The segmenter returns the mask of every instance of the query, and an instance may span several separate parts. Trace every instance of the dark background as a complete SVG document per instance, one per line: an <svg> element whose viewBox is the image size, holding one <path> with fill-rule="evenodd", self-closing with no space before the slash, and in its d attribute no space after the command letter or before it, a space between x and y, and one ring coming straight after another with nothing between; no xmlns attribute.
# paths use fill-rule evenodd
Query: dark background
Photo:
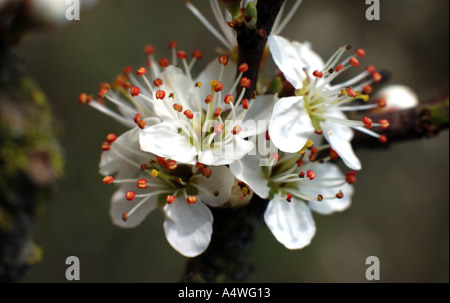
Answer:
<svg viewBox="0 0 450 303"><path fill-rule="evenodd" d="M187 259L172 249L166 241L162 227L162 212L154 212L137 229L125 230L114 226L109 219L109 199L115 187L104 185L98 172L101 143L109 132L121 133L126 130L112 120L89 107L82 107L76 99L80 92L96 93L99 81L112 81L125 65L137 67L146 64L142 48L149 43L155 45L157 57L169 56L167 44L176 39L180 48L189 52L198 48L204 52L204 59L195 67L200 68L208 58L212 58L219 43L184 6L182 1L103 0L91 10L81 12L81 20L69 22L65 27L28 34L14 50L26 63L52 102L62 130L61 142L65 150L67 160L65 176L37 226L36 241L44 250L44 261L24 278L23 282L65 282L66 257L74 255L81 260L81 282L179 282ZM328 216L315 215L317 233L311 244L304 249L291 251L279 244L265 226L259 235L250 257L255 270L247 282L365 282L365 261L368 256L377 256L381 263L381 282L449 282L449 276L449 168L449 132L444 130L436 139L399 143L386 150L357 150L364 169L359 174L352 206L345 212ZM422 101L448 88L449 52L449 2L445 0L422 1L414 0L381 1L381 21L365 20L366 1L305 0L293 19L282 34L289 39L311 42L316 52L326 59L341 45L348 44L365 48L367 55L363 62L392 71L391 84L404 84L413 87ZM191 0L205 15L211 12L207 1ZM269 76L274 66L268 66Z"/></svg>

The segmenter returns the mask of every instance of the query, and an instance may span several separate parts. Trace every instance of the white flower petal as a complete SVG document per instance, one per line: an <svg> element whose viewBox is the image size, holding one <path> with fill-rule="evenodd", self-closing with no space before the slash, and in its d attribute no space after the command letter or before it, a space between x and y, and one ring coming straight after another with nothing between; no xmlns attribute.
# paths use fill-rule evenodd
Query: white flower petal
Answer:
<svg viewBox="0 0 450 303"><path fill-rule="evenodd" d="M194 186L198 188L200 187L198 195L201 200L205 203L213 207L220 206L229 200L231 196L231 192L234 181L234 177L229 168L225 166L212 166L208 168L212 171L211 177L207 178L201 175L197 175L191 178L191 182Z"/></svg>
<svg viewBox="0 0 450 303"><path fill-rule="evenodd" d="M328 121L324 121L322 125L323 134L325 138L331 146L337 153L346 165L350 168L356 170L361 170L361 164L359 160L353 150L352 146L350 142L353 136L353 132L352 129L346 126L335 123L332 123Z"/></svg>
<svg viewBox="0 0 450 303"><path fill-rule="evenodd" d="M298 54L305 66L307 73L309 77L312 77L312 72L315 70L321 71L322 70L324 66L324 62L320 56L312 50L311 46L309 42L304 42L302 43L295 41L292 42L293 47L297 50Z"/></svg>
<svg viewBox="0 0 450 303"><path fill-rule="evenodd" d="M209 208L198 199L195 204L189 204L184 200L178 199L172 204L167 204L164 208L166 218L163 225L167 240L173 248L185 256L190 257L194 257L204 252L209 245L212 233L212 229L213 217Z"/></svg>
<svg viewBox="0 0 450 303"><path fill-rule="evenodd" d="M269 131L270 137L276 147L285 152L297 152L303 147L308 139L314 132L314 128L308 115L305 109L304 110L303 98L299 96L300 97L290 97L282 98L275 104L269 126Z"/></svg>
<svg viewBox="0 0 450 303"><path fill-rule="evenodd" d="M141 149L155 154L162 157L166 157L183 163L190 163L195 162L195 158L197 154L195 147L191 146L189 138L183 133L178 133L178 128L175 123L163 122L146 128L140 133L139 140Z"/></svg>
<svg viewBox="0 0 450 303"><path fill-rule="evenodd" d="M230 164L230 169L236 178L245 183L259 196L264 199L268 198L270 190L268 186L268 182L263 173L262 168L260 165L260 157L257 155L247 155L241 159Z"/></svg>
<svg viewBox="0 0 450 303"><path fill-rule="evenodd" d="M135 127L121 135L110 146L110 150L102 152L99 167L100 174L105 175L111 175L118 172L118 177L132 177L136 175L136 166L131 163L146 163L152 155L148 153L144 152L139 149L139 128ZM123 156L124 157L119 156L118 153ZM128 159L128 161L124 159Z"/></svg>
<svg viewBox="0 0 450 303"><path fill-rule="evenodd" d="M307 67L300 58L296 48L287 40L280 36L274 35L270 35L268 39L269 47L271 53L274 61L277 66L281 70L288 81L293 85L295 89L299 89L303 87L303 81L308 77L303 69Z"/></svg>
<svg viewBox="0 0 450 303"><path fill-rule="evenodd" d="M274 106L279 99L274 95L263 95L257 97L250 108L247 111L243 120L242 130L240 134L243 138L259 134L267 130L267 123L273 111ZM238 113L245 111L241 106Z"/></svg>
<svg viewBox="0 0 450 303"><path fill-rule="evenodd" d="M110 209L110 216L114 224L120 227L125 228L130 228L135 227L141 223L147 216L150 212L154 210L157 206L156 196L150 198L143 204L131 215L129 217L127 221L123 221L122 217L123 213L127 213L135 206L145 198L136 198L130 202L126 198L126 193L131 190L135 190L136 188L135 184L133 185L125 185L120 187L113 195L111 200Z"/></svg>
<svg viewBox="0 0 450 303"><path fill-rule="evenodd" d="M289 249L299 249L308 245L315 234L316 229L314 220L308 206L303 202L294 199L290 202L288 202L277 194L269 203L264 215L265 222L277 240L287 247Z"/></svg>
<svg viewBox="0 0 450 303"><path fill-rule="evenodd" d="M338 166L331 163L323 163L321 164L317 164L311 167L305 168L305 170L312 169L316 174L316 178L311 182L302 183L301 188L302 192L312 197L316 197L320 194L325 197L334 197L340 190L344 195L344 197L340 199L336 198L330 199L325 199L321 201L314 199L308 202L309 207L314 211L321 214L329 214L347 209L350 205L352 196L354 191L353 187L347 183L339 185L345 178L344 174L339 170Z"/></svg>

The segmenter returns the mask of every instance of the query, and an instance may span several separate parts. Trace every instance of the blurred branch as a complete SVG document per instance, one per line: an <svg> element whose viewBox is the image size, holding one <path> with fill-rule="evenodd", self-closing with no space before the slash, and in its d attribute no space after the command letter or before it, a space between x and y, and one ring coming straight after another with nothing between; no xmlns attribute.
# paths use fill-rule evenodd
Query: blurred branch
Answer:
<svg viewBox="0 0 450 303"><path fill-rule="evenodd" d="M358 147L384 147L389 146L389 143L425 138L432 138L436 136L443 130L448 129L449 125L449 93L448 90L436 97L431 98L425 101L421 102L419 106L404 110L370 115L373 121L378 121L382 119L387 119L390 124L389 128L381 133L387 136L388 140L388 144L382 144L376 139L363 133L355 132L355 136L351 144Z"/></svg>

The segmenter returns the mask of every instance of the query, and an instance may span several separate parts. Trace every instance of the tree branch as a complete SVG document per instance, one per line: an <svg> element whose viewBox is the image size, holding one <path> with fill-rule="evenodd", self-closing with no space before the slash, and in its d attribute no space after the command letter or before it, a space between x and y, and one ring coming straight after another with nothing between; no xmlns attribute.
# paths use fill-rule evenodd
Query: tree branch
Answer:
<svg viewBox="0 0 450 303"><path fill-rule="evenodd" d="M388 129L379 133L386 135L388 139L388 144L382 144L377 139L360 132L356 132L352 144L356 147L387 147L390 143L423 138L431 138L436 136L441 131L449 128L449 93L448 90L436 97L431 98L425 101L421 102L419 106L405 110L376 114L370 116L374 122L383 119L387 119L390 124Z"/></svg>
<svg viewBox="0 0 450 303"><path fill-rule="evenodd" d="M248 257L254 242L256 234L263 222L263 214L268 202L254 195L253 199L247 206L237 209L222 209L218 208L212 209L214 217L213 233L210 245L203 254L188 261L182 282L244 282L252 267L248 264ZM243 76L251 80L251 86L246 90L244 98L250 98L255 90L264 50L267 43L267 37L270 33L278 12L285 0L258 0L257 7L258 16L256 28L250 30L243 23L236 27L239 54L238 65L245 62L249 67Z"/></svg>

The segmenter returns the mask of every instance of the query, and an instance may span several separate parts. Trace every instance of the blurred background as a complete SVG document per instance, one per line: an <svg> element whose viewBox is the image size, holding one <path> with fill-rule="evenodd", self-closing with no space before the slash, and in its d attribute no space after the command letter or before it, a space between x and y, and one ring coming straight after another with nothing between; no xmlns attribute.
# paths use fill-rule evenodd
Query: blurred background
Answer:
<svg viewBox="0 0 450 303"><path fill-rule="evenodd" d="M50 100L61 127L60 141L64 149L67 163L65 175L37 224L36 241L44 250L43 261L24 277L23 282L65 282L66 257L76 255L81 261L81 282L176 282L180 280L187 259L174 251L166 241L162 227L163 217L161 212L154 212L138 228L126 230L112 225L109 216L109 201L115 187L104 185L97 169L101 152L100 145L109 132L122 133L125 129L109 118L89 107L80 105L76 98L82 92L97 94L99 81L112 81L125 65L139 67L145 64L144 45L155 45L157 57L169 56L168 43L176 39L180 48L189 52L201 48L205 58L196 67L200 67L216 54L216 47L221 45L184 6L182 0L158 1L128 0L101 0L95 7L81 12L81 20L68 22L65 26L45 31L34 31L27 34L13 50L23 60ZM250 257L254 270L247 282L365 282L366 257L377 256L380 260L381 282L449 282L449 132L444 131L435 138L394 144L387 150L357 150L364 169L359 174L352 206L344 212L328 216L315 215L317 233L310 246L301 250L289 251L273 237L266 226L260 231ZM389 84L403 84L414 88L421 101L437 95L448 87L449 61L449 2L445 0L422 1L414 0L380 1L381 21L369 21L365 19L366 1L348 0L305 0L282 34L289 39L311 42L314 50L326 59L341 45L346 44L366 49L363 63L390 70L393 74ZM195 5L212 20L208 1L192 0ZM274 71L274 65L268 65L268 75Z"/></svg>

